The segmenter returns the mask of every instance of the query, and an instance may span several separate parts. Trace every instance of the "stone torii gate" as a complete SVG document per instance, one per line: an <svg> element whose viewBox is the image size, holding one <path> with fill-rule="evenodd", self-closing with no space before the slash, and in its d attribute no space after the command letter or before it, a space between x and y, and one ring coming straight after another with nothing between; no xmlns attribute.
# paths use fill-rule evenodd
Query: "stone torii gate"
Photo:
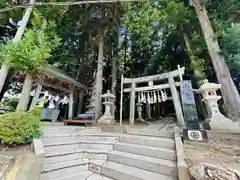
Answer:
<svg viewBox="0 0 240 180"><path fill-rule="evenodd" d="M185 68L185 67L180 68L178 64L178 69L170 72L151 76L140 77L136 78L124 78L122 74L121 83L121 90L120 111L120 125L122 125L122 112L123 104L122 106L123 96L123 92L129 92L130 94L130 108L129 123L132 127L134 125L135 113L135 104L136 92L148 91L155 90L167 89L170 88L171 93L177 118L177 122L180 127L184 127L185 126L182 109L181 104L179 97L179 95L177 91L176 86L180 86L180 82L175 82L174 79L175 77L179 77L180 81L182 81L182 75L184 74ZM168 79L168 84L166 84L154 85L154 81L165 80L163 79ZM137 86L141 83L148 83L148 86L139 87ZM131 84L131 88L123 88L124 84Z"/></svg>

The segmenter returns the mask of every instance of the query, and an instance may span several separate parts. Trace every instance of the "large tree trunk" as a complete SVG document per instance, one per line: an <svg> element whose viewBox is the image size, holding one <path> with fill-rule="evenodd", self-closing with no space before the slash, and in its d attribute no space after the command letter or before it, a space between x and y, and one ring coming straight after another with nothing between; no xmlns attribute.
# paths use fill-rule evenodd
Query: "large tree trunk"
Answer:
<svg viewBox="0 0 240 180"><path fill-rule="evenodd" d="M111 60L111 65L112 77L111 92L116 98L116 80L117 82L116 77L116 70L117 72L116 65L116 58L115 54L113 54ZM112 116L113 114L115 118L115 101L114 104L111 109Z"/></svg>
<svg viewBox="0 0 240 180"><path fill-rule="evenodd" d="M25 78L24 83L21 94L20 99L17 106L16 110L19 111L26 111L27 109L27 105L28 107L30 93L32 86L32 76L31 74L27 74Z"/></svg>
<svg viewBox="0 0 240 180"><path fill-rule="evenodd" d="M112 81L111 90L112 94L116 96L116 70L117 72L116 67L116 58L114 55L112 58L112 63L111 61L112 66L111 71L112 69Z"/></svg>
<svg viewBox="0 0 240 180"><path fill-rule="evenodd" d="M232 79L227 65L225 61L225 59L223 55L221 55L221 50L217 39L208 16L206 8L204 4L201 0L192 0L192 5L193 5L198 16L205 40L213 65L218 81L222 86L221 91L225 105L227 115L230 119L235 120L239 120L240 118L240 97L236 87Z"/></svg>
<svg viewBox="0 0 240 180"><path fill-rule="evenodd" d="M104 39L104 30L100 30L99 35L100 35L99 44L98 61L97 71L96 78L96 100L95 107L96 109L95 114L96 112L95 118L98 119L101 115L101 100L102 90L103 82L102 84L103 78L103 55Z"/></svg>

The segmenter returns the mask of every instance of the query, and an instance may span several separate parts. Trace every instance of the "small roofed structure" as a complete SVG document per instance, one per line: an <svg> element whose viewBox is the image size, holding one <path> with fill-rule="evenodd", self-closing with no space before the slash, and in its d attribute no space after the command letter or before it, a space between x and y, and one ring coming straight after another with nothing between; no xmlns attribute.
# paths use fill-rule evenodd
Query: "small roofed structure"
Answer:
<svg viewBox="0 0 240 180"><path fill-rule="evenodd" d="M71 91L71 87L75 87L75 88L80 90L87 91L88 89L88 87L84 85L72 78L68 76L63 72L59 69L51 66L49 65L47 65L42 68L42 72L41 73L37 73L43 78L43 84L48 87L51 87L50 83L51 84L55 84L54 89L56 89L56 86L60 85L62 87L58 87L64 91Z"/></svg>
<svg viewBox="0 0 240 180"><path fill-rule="evenodd" d="M47 64L42 67L40 71L35 73L31 73L32 79L31 81L32 87L37 87L35 91L35 93L30 106L30 109L34 109L37 103L39 96L43 89L48 91L62 96L67 95L69 100L68 117L70 119L72 119L73 115L73 110L75 105L77 107L76 114L81 113L83 101L84 92L88 91L88 87L84 85L72 78L67 75L59 69ZM22 82L25 77L25 74L20 74L19 72L18 77ZM21 95L21 98L25 98L25 97ZM28 97L30 96L30 92L29 91Z"/></svg>

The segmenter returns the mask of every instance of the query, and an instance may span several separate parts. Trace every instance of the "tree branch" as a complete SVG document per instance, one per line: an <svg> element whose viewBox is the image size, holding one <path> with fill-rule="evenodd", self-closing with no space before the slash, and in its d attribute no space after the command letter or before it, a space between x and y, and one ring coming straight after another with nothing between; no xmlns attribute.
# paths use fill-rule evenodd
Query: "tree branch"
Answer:
<svg viewBox="0 0 240 180"><path fill-rule="evenodd" d="M110 3L125 2L129 2L140 1L138 0L91 0L87 1L83 1L71 2L72 1L64 2L51 2L47 3L41 2L36 2L33 4L24 4L11 7L4 8L0 9L0 12L4 12L14 10L14 9L25 8L36 6L48 6L46 5L55 6L67 6L76 5L89 4L106 3Z"/></svg>

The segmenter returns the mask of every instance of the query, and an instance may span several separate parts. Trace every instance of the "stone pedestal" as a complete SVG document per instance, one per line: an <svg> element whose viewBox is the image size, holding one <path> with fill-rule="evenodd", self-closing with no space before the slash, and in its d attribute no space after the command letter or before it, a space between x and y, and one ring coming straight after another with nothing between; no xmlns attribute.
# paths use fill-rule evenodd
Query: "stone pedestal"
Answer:
<svg viewBox="0 0 240 180"><path fill-rule="evenodd" d="M112 114L112 108L113 110L115 100L115 96L113 94L112 95L108 89L107 93L102 95L102 97L104 100L103 104L105 105L105 112L101 118L99 119L98 119L97 123L100 124L111 125L115 125L116 123L116 121L114 117L114 114Z"/></svg>
<svg viewBox="0 0 240 180"><path fill-rule="evenodd" d="M240 132L240 122L234 122L231 120L225 117L219 110L217 102L222 98L221 96L217 95L216 91L221 88L221 84L209 83L208 80L204 80L204 84L202 85L198 91L198 92L202 94L203 98L202 101L205 103L207 111L209 116L205 121L209 123L210 127L212 130L221 131L226 131L238 133Z"/></svg>
<svg viewBox="0 0 240 180"><path fill-rule="evenodd" d="M143 104L139 102L135 105L137 105L138 119L136 119L141 121L141 122L149 124L150 122L147 121L142 118L142 108Z"/></svg>

